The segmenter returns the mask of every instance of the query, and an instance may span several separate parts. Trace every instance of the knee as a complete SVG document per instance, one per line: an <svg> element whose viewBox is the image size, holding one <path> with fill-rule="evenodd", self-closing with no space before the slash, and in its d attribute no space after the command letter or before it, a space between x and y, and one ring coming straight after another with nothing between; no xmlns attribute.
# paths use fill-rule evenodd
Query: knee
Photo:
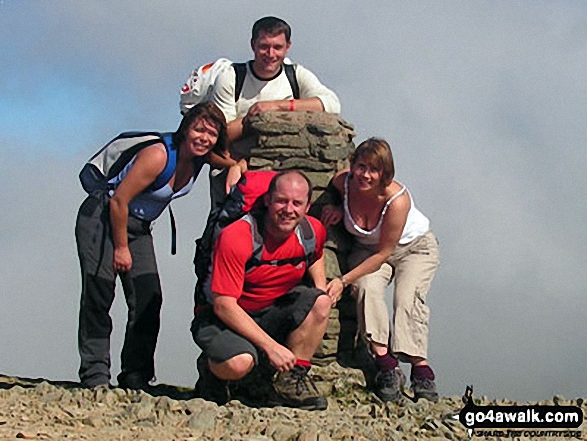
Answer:
<svg viewBox="0 0 587 441"><path fill-rule="evenodd" d="M215 363L210 360L210 369L215 376L223 380L239 380L249 373L254 367L255 363L252 355L247 353L240 354L230 359L220 363Z"/></svg>
<svg viewBox="0 0 587 441"><path fill-rule="evenodd" d="M371 299L376 297L381 298L385 297L385 293L389 280L381 276L382 275L372 273L363 276L353 283L353 294L359 298L363 298L366 296Z"/></svg>
<svg viewBox="0 0 587 441"><path fill-rule="evenodd" d="M317 299L311 311L311 313L315 316L318 321L327 321L330 316L330 312L332 308L332 301L330 297L326 295L320 295Z"/></svg>
<svg viewBox="0 0 587 441"><path fill-rule="evenodd" d="M394 301L394 311L397 313L407 313L411 310L414 303L413 299L396 299L396 301Z"/></svg>

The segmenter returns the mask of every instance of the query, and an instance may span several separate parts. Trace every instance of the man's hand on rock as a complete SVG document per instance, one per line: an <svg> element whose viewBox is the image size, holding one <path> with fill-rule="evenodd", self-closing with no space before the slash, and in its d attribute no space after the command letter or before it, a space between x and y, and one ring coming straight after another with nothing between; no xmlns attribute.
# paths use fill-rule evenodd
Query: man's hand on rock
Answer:
<svg viewBox="0 0 587 441"><path fill-rule="evenodd" d="M282 110L281 101L261 101L257 102L250 107L244 120L250 119L249 118L258 114L270 111L277 111Z"/></svg>

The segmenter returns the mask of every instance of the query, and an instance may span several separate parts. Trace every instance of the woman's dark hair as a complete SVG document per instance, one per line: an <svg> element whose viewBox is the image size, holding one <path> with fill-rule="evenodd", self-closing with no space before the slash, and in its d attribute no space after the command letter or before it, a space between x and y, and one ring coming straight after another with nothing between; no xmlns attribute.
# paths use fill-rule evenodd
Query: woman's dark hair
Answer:
<svg viewBox="0 0 587 441"><path fill-rule="evenodd" d="M224 115L217 105L211 102L204 102L194 106L186 112L177 130L172 136L173 143L178 149L185 139L187 131L197 119L205 119L216 127L218 134L217 142L212 149L213 152L221 156L225 155L227 151L227 137L226 120Z"/></svg>
<svg viewBox="0 0 587 441"><path fill-rule="evenodd" d="M381 172L381 188L384 189L392 182L395 174L395 169L393 157L390 146L386 141L380 138L372 137L362 142L353 153L350 158L351 168L360 158L370 163Z"/></svg>
<svg viewBox="0 0 587 441"><path fill-rule="evenodd" d="M283 20L276 17L271 16L267 16L260 19L255 22L252 29L252 41L255 42L259 36L260 32L264 32L269 35L274 36L278 35L282 33L284 34L286 42L290 42L291 36L291 27Z"/></svg>

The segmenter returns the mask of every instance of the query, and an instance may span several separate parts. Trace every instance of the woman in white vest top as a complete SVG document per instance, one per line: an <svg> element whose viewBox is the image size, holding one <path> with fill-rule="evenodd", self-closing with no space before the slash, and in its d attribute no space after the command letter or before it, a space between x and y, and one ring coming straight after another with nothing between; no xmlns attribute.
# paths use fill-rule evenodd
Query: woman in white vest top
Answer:
<svg viewBox="0 0 587 441"><path fill-rule="evenodd" d="M438 241L429 228L429 221L415 206L411 195L405 186L394 179L395 169L390 145L382 139L370 138L359 145L350 159L351 169L339 172L333 179L328 190L342 203L338 206L328 205L324 207L321 220L327 227L342 220L346 229L353 237L353 247L348 259L350 271L329 283L327 291L334 301L338 301L345 286L350 285L357 302L357 313L361 335L367 342L378 370L375 380L375 392L383 401L398 401L406 379L398 365L398 360L411 363L411 388L415 399L424 398L434 401L438 399L434 374L427 360L429 309L426 303L426 297L438 263ZM385 296L386 288L394 279L393 314L393 334L390 329L390 320Z"/></svg>

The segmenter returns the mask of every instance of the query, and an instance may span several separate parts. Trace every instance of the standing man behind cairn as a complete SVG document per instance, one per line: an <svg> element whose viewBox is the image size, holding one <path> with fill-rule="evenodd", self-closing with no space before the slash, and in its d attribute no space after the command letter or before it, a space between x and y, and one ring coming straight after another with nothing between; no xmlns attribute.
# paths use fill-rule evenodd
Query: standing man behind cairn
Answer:
<svg viewBox="0 0 587 441"><path fill-rule="evenodd" d="M217 167L228 169L227 173L220 169L211 170L211 184L212 206L224 199L226 189L237 182L242 172L246 171L246 155L239 151L239 146L234 144L246 133L249 120L255 115L269 111L303 111L340 113L340 102L335 93L322 84L312 72L298 64L292 65L286 57L291 46L291 28L284 20L271 16L258 19L253 25L251 42L254 58L246 63L246 72L240 95L234 96L237 78L236 69L225 69L216 79L211 99L223 112L227 121L228 141L233 143L232 158L215 157ZM238 163L241 167L230 167Z"/></svg>

